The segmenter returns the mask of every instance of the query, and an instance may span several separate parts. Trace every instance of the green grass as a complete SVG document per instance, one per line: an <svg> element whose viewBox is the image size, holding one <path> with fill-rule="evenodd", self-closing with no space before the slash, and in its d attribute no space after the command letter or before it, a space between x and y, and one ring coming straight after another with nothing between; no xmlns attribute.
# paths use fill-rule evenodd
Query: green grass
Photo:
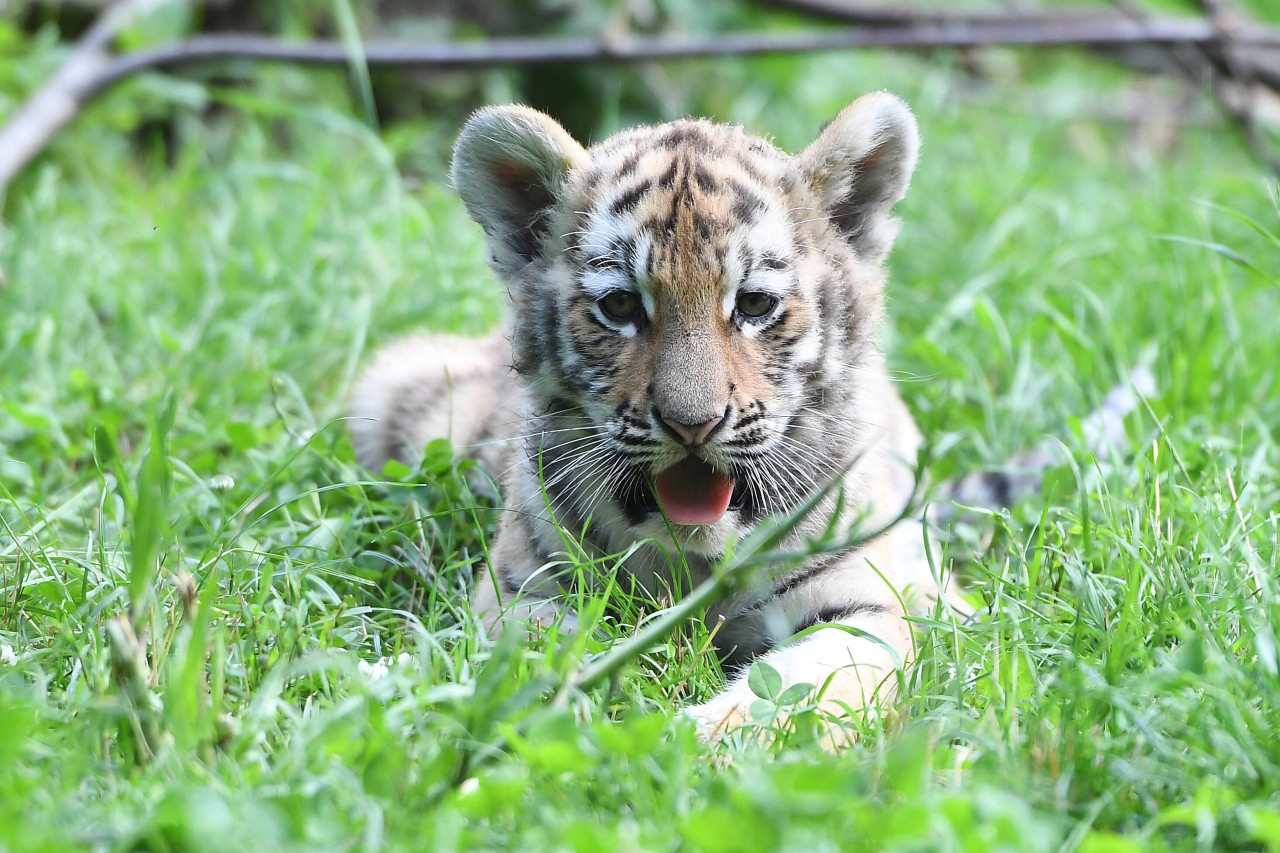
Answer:
<svg viewBox="0 0 1280 853"><path fill-rule="evenodd" d="M442 159L460 115L370 132L330 76L265 72L254 89L203 92L229 109L205 118L179 110L180 145L172 168L110 130L130 99L159 88L155 82L120 91L75 127L7 196L0 248L0 616L0 850L131 849L1006 850L1280 850L1277 516L1280 218L1269 183L1226 128L1183 131L1170 152L1144 152L1120 124L1036 116L1118 97L1124 76L1059 62L1003 89L971 89L957 72L904 59L830 57L676 68L702 84L686 108L746 122L794 149L860 90L889 86L914 103L927 144L893 259L891 361L927 435L942 449L935 476L975 469L1053 435L1062 455L1048 494L998 519L994 546L959 569L988 618L929 633L899 712L845 753L829 756L801 732L764 745L701 745L673 711L717 687L700 626L649 648L607 685L580 692L562 687L635 629L622 623L534 647L479 641L463 605L471 569L482 557L495 512L438 447L405 482L382 482L357 468L339 420L354 372L378 343L419 327L479 332L497 321L502 290L484 268L479 235L442 183ZM1129 367L1150 360L1161 392L1129 420L1129 447L1105 463L1086 454L1077 421Z"/></svg>

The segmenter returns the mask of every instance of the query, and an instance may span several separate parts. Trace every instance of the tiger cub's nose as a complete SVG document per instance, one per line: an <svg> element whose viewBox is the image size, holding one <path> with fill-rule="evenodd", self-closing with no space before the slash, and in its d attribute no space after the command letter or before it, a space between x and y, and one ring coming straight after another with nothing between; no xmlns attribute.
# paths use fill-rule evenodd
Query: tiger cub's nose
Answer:
<svg viewBox="0 0 1280 853"><path fill-rule="evenodd" d="M661 417L662 422L680 439L687 445L694 446L702 444L709 436L723 421L723 417L716 417L699 424L686 424L667 417Z"/></svg>

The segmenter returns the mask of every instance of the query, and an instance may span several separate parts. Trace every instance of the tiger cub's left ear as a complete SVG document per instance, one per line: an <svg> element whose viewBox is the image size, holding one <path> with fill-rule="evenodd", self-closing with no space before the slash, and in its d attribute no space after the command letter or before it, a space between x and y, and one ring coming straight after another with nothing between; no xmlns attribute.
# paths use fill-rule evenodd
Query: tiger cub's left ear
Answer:
<svg viewBox="0 0 1280 853"><path fill-rule="evenodd" d="M572 170L585 166L588 160L587 152L553 118L521 104L482 108L469 119L456 142L451 171L452 182L472 219L484 228L494 267L501 274L508 277L539 256L548 227L551 210L557 203Z"/></svg>
<svg viewBox="0 0 1280 853"><path fill-rule="evenodd" d="M917 161L919 139L916 121L906 103L890 93L880 92L863 96L840 112L797 157L801 177L817 195L823 210L860 256L874 263L881 263L888 254L898 230L898 222L891 214L892 206L904 197Z"/></svg>

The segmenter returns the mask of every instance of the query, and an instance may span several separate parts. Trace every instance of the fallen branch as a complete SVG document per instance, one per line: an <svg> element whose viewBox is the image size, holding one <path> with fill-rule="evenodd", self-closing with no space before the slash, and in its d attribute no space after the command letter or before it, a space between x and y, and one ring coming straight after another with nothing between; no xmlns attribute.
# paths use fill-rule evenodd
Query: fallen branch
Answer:
<svg viewBox="0 0 1280 853"><path fill-rule="evenodd" d="M981 21L945 20L811 32L738 33L707 36L659 36L616 39L560 38L504 38L478 42L423 44L375 41L363 45L364 60L371 66L450 70L566 62L635 62L712 57L850 50L864 48L926 49L1007 46L1099 47L1125 45L1191 45L1211 52L1223 37L1220 29L1207 19L1094 20L1081 15L1059 16L1022 14L1002 19L990 15ZM0 131L0 189L46 146L56 132L111 86L139 72L224 60L241 60L341 66L351 62L349 47L338 41L293 42L255 35L203 35L113 57L104 53L114 29L105 22L122 7L115 7L96 25L63 68ZM1235 48L1280 49L1280 27L1242 26L1230 33ZM139 0L127 7L159 3L165 0ZM1265 82L1264 75L1253 69L1255 81Z"/></svg>
<svg viewBox="0 0 1280 853"><path fill-rule="evenodd" d="M83 36L54 75L23 104L0 129L0 193L28 162L40 153L61 128L73 120L85 107L84 91L93 92L98 83L119 60L111 52L111 43L134 19L170 0L126 0L110 7Z"/></svg>
<svg viewBox="0 0 1280 853"><path fill-rule="evenodd" d="M1210 63L1211 72L1210 79L1214 94L1222 108L1237 123L1254 155L1276 174L1280 174L1280 160L1261 132L1256 121L1256 97L1255 84L1261 83L1274 91L1280 91L1280 68L1275 67L1280 63L1265 65L1251 60L1235 43L1234 34L1245 22L1226 6L1225 0L1197 0L1197 4L1216 30L1218 37L1214 42L1200 48ZM1236 84L1234 93L1231 84Z"/></svg>
<svg viewBox="0 0 1280 853"><path fill-rule="evenodd" d="M561 62L628 62L877 48L926 49L995 46L1212 45L1221 35L1212 23L1202 19L1155 19L1147 21L1062 21L1046 24L1033 22L931 23L870 29L856 28L817 32L740 33L706 36L661 36L614 39L560 38L506 38L470 43L416 44L371 41L362 47L369 65L449 70L506 65L528 65ZM268 37L241 35L208 35L171 43L119 57L84 93L90 97L126 77L141 71L222 59L243 59L338 66L350 62L349 48L337 41L288 42ZM1280 28L1244 27L1231 36L1237 45L1280 48Z"/></svg>
<svg viewBox="0 0 1280 853"><path fill-rule="evenodd" d="M879 28L910 26L916 24L945 25L972 25L1009 24L1049 26L1086 23L1104 25L1135 20L1134 16L1126 14L1112 6L982 8L978 9L927 6L912 4L893 5L867 4L850 0L760 0L761 5L799 12L811 17L848 24Z"/></svg>
<svg viewBox="0 0 1280 853"><path fill-rule="evenodd" d="M1085 6L1070 8L988 9L943 8L912 5L871 5L849 0L761 0L762 5L796 11L819 19L878 30L922 25L984 28L1009 25L1044 28L1051 31L1124 29L1129 24L1197 23L1201 28L1195 38L1160 40L1124 39L1075 42L1121 63L1145 71L1174 72L1201 82L1224 69L1229 62L1250 80L1280 92L1280 46L1265 35L1276 28L1254 28L1242 20L1233 21L1229 42L1220 38L1223 31L1211 6L1201 19L1152 19L1123 1L1116 6ZM1186 48L1193 48L1191 66L1187 64ZM1219 38L1209 37L1207 31L1215 31ZM1157 52L1141 49L1153 47L1163 49ZM1251 38L1260 33L1263 39ZM1237 40L1237 32L1245 36Z"/></svg>

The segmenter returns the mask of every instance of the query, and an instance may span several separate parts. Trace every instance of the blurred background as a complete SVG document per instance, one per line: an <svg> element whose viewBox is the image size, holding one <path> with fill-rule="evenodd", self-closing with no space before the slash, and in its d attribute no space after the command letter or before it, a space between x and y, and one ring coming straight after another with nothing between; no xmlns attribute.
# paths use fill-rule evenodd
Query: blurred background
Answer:
<svg viewBox="0 0 1280 853"><path fill-rule="evenodd" d="M56 482L67 459L89 460L98 444L127 445L167 389L182 389L194 470L214 474L230 452L321 430L340 414L354 375L376 343L418 329L478 332L498 321L502 291L484 268L479 236L446 185L453 136L470 111L487 102L522 101L546 110L586 143L633 124L696 115L740 123L795 151L844 105L867 90L891 89L914 105L925 144L894 257L889 347L903 378L928 377L911 399L926 428L966 433L958 468L1007 457L1069 414L1089 411L1103 389L1160 351L1164 386L1195 410L1214 392L1215 367L1180 342L1210 339L1202 325L1225 309L1221 292L1197 287L1187 259L1235 263L1257 234L1213 206L1267 223L1276 147L1279 7L1267 0L875 5L859 0L771 0L709 3L696 0L477 0L473 2L176 0L4 2L0 24L0 263L9 322L0 333L0 376L10 388L0 428L14 450L0 465L26 483L52 454ZM718 52L719 56L655 59L653 55ZM1243 353L1264 342L1241 332Z"/></svg>
<svg viewBox="0 0 1280 853"><path fill-rule="evenodd" d="M64 390L111 384L119 423L133 425L165 386L185 387L205 411L277 436L276 415L252 404L283 381L314 406L306 430L340 413L352 377L372 343L418 328L481 331L499 317L501 291L483 269L479 238L445 184L451 142L468 113L485 102L524 101L549 112L586 143L632 124L696 115L740 123L796 151L842 106L868 90L892 89L914 105L925 143L894 265L892 348L906 376L931 376L916 405L926 423L938 409L995 444L979 451L1000 459L1025 443L1025 429L1057 429L1039 401L1049 386L1067 411L1086 411L1098 393L1186 320L1170 306L1207 297L1178 289L1180 256L1159 235L1214 245L1230 218L1206 212L1205 200L1266 219L1276 142L1279 7L1267 0L1127 0L1112 2L874 5L857 0L770 0L714 3L695 0L475 0L471 2L162 0L0 2L0 184L4 183L0 253L11 316L0 373L22 388L0 423L17 444L88 453L95 421L48 431L72 418ZM592 48L633 54L620 61L545 60ZM660 50L727 53L703 58L644 59ZM1016 414L1000 416L984 400L999 388ZM744 44L787 48L761 56L733 56ZM819 50L845 39L896 46ZM1069 376L1048 380L1045 364L1075 365ZM1101 362L1115 375L1093 377Z"/></svg>
<svg viewBox="0 0 1280 853"><path fill-rule="evenodd" d="M0 849L827 850L852 841L877 850L1280 849L1280 691L1276 653L1280 439L1280 201L1276 181L1280 5L1273 0L1104 0L871 4L860 0L554 0L97 2L0 0ZM900 719L864 731L857 749L833 758L808 741L777 761L749 751L710 760L675 712L721 684L702 624L644 651L618 682L559 709L538 699L548 673L566 673L635 630L623 617L540 650L478 643L463 602L493 525L492 495L473 496L449 447L429 449L418 471L368 472L357 467L342 419L353 379L378 344L421 329L479 333L499 322L505 292L485 266L481 236L446 183L450 147L468 112L488 102L525 101L549 112L586 143L630 125L694 114L739 123L794 152L848 101L879 88L904 96L919 118L924 146L892 258L885 337L894 378L931 442L933 478L997 466L1025 447L1048 447L1056 459L1043 491L997 520L989 549L939 555L994 618L927 636ZM1118 454L1092 454L1079 419L1136 366L1150 366L1158 389L1128 418Z"/></svg>
<svg viewBox="0 0 1280 853"><path fill-rule="evenodd" d="M709 3L696 0L375 0L371 2L316 0L136 0L115 4L101 0L6 0L0 7L0 116L9 114L64 64L78 40L99 60L172 51L165 72L132 69L122 74L100 67L84 74L112 82L66 85L80 108L83 90L116 88L88 122L110 130L143 162L173 165L184 146L231 122L320 107L340 111L379 131L405 174L438 175L455 125L478 104L516 99L548 112L584 141L632 124L694 114L766 126L784 144L796 145L806 137L793 126L797 114L828 113L864 90L893 86L929 97L931 111L981 108L1057 122L1080 137L1091 135L1085 123L1123 127L1131 137L1111 153L1138 162L1174 147L1182 127L1245 125L1250 135L1280 119L1280 38L1266 20L1280 18L1280 7L1262 0L1112 0L1034 3L955 2L874 3L861 0L765 0ZM324 39L339 52L326 72L288 61L268 62L273 43L280 54ZM636 58L610 62L553 59L559 51L586 43L633 50ZM725 52L713 59L646 61L645 56L681 47ZM855 29L872 45L860 50L819 50L825 43ZM523 39L522 60L504 62L505 40ZM420 53L389 66L377 47ZM771 43L787 46L765 58L734 58ZM228 58L198 58L200 35ZM929 50L938 40L968 44ZM453 47L459 55L453 63L439 59Z"/></svg>

